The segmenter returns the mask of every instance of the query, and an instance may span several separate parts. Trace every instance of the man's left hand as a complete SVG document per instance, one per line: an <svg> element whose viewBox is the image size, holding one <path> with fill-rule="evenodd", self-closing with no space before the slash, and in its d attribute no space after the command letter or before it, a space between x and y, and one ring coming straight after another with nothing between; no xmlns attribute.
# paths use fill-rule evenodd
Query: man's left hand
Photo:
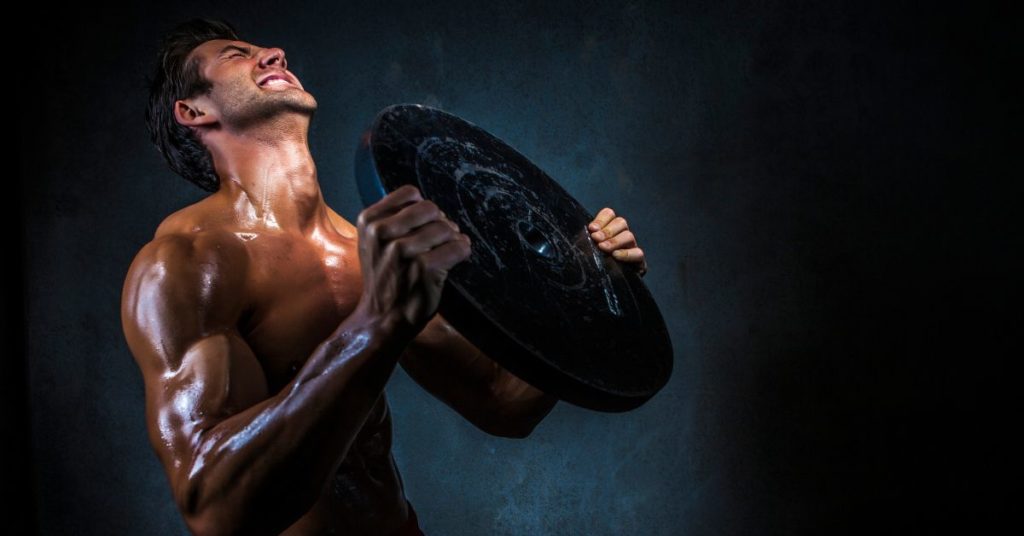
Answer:
<svg viewBox="0 0 1024 536"><path fill-rule="evenodd" d="M593 221L588 225L588 229L591 233L591 237L602 251L612 254L614 258L620 261L635 264L638 273L642 276L647 272L647 265L643 251L638 246L634 235L628 228L626 220L622 216L617 216L611 208L606 207L599 211Z"/></svg>

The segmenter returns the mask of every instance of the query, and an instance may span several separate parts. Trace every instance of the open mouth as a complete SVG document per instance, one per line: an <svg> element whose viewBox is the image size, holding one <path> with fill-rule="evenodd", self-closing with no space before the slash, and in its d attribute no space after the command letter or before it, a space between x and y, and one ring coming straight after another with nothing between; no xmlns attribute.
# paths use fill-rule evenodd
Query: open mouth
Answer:
<svg viewBox="0 0 1024 536"><path fill-rule="evenodd" d="M282 87L287 86L298 87L291 82L288 78L282 75L278 75L269 75L257 84L261 87Z"/></svg>
<svg viewBox="0 0 1024 536"><path fill-rule="evenodd" d="M272 78L262 83L262 87L281 86L289 86L292 84L286 80L282 78Z"/></svg>

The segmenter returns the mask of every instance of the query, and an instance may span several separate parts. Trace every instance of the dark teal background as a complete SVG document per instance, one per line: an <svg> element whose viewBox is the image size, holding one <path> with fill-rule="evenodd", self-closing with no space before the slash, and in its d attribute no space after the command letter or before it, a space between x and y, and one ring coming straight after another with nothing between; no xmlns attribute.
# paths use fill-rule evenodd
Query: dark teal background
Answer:
<svg viewBox="0 0 1024 536"><path fill-rule="evenodd" d="M118 10L83 5L7 21L27 34L8 48L7 106L19 110L20 199L8 197L6 214L23 251L7 301L4 419L10 424L7 484L19 498L8 518L33 522L42 534L184 534L166 480L145 435L142 380L123 340L119 318L121 284L130 261L165 216L205 194L171 172L148 139L143 120L145 85L162 32L192 14L226 17L254 44L284 48L290 68L320 103L309 137L327 203L353 222L360 208L351 169L357 136L381 107L398 102L420 102L450 111L501 137L544 169L592 212L609 205L627 218L650 262L646 282L661 307L675 344L675 372L668 386L646 405L628 414L599 414L562 404L524 441L487 436L424 392L399 368L387 388L395 420L395 456L424 530L433 535L916 534L992 522L1004 512L1002 414L1009 405L1007 347L1019 338L1018 270L1006 253L1021 246L1012 215L1020 199L1019 89L1007 76L1020 68L1019 26L1007 13L978 4L950 9L816 2L443 2L293 2L146 3Z"/></svg>

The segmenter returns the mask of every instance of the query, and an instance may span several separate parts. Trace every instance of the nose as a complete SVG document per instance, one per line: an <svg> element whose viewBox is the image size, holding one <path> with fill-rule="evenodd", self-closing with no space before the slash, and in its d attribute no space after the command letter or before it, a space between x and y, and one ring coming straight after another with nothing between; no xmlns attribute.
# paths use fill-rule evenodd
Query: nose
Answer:
<svg viewBox="0 0 1024 536"><path fill-rule="evenodd" d="M284 51L279 48L274 47L270 48L267 48L262 51L259 63L260 67L267 67L278 63L281 69L287 69L287 64Z"/></svg>

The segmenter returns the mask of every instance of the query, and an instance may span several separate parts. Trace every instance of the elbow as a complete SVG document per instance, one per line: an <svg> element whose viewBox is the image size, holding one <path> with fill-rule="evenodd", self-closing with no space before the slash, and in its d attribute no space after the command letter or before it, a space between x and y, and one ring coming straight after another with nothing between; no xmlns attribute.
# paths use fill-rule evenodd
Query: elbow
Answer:
<svg viewBox="0 0 1024 536"><path fill-rule="evenodd" d="M287 501L280 501L277 508L253 508L249 506L254 498L250 496L243 501L237 496L232 497L219 494L205 494L201 492L201 487L195 479L183 486L180 493L176 493L176 503L184 521L191 534L199 536L254 535L278 535L300 517L291 512Z"/></svg>
<svg viewBox="0 0 1024 536"><path fill-rule="evenodd" d="M275 535L287 528L288 524L283 525L272 520L257 521L261 516L255 512L251 512L247 515L240 515L237 511L222 504L211 504L190 510L179 505L179 509L190 533L199 536L256 535Z"/></svg>
<svg viewBox="0 0 1024 536"><path fill-rule="evenodd" d="M191 464L183 466L178 474L173 490L173 494L176 505L190 533L199 536L217 536L240 533L239 517L230 515L233 509L225 502L226 498L223 494L214 492L214 488L210 486L208 469L200 460L193 460Z"/></svg>
<svg viewBox="0 0 1024 536"><path fill-rule="evenodd" d="M491 382L490 389L486 403L483 420L487 426L478 426L487 433L500 437L520 439L530 436L535 428L550 412L559 399L535 387L506 370L502 370L495 380Z"/></svg>
<svg viewBox="0 0 1024 536"><path fill-rule="evenodd" d="M238 533L237 527L233 527L230 521L217 514L221 511L214 506L198 505L196 489L191 486L185 493L187 498L185 501L179 500L177 505L184 521L191 534L198 536L217 536Z"/></svg>
<svg viewBox="0 0 1024 536"><path fill-rule="evenodd" d="M223 536L228 535L251 534L244 529L236 524L228 523L208 517L202 518L194 516L185 516L185 522L190 533L196 536Z"/></svg>
<svg viewBox="0 0 1024 536"><path fill-rule="evenodd" d="M513 429L513 433L510 437L522 439L528 437L545 417L549 414L557 402L557 398L544 394L544 398L534 407L532 411L519 417L517 426Z"/></svg>
<svg viewBox="0 0 1024 536"><path fill-rule="evenodd" d="M241 508L223 502L194 505L191 509L186 505L178 505L185 523L191 533L197 536L278 535L294 523L300 516L288 511L287 505L279 504L272 508Z"/></svg>
<svg viewBox="0 0 1024 536"><path fill-rule="evenodd" d="M529 437L542 420L550 413L558 399L550 395L544 394L527 404L520 401L507 401L498 405L497 409L492 413L492 417L484 431L495 436L514 439L523 439Z"/></svg>
<svg viewBox="0 0 1024 536"><path fill-rule="evenodd" d="M175 494L178 509L189 531L196 536L218 536L241 533L240 528L227 514L228 509L223 505L214 503L208 500L201 500L198 482L191 480L182 486L179 492Z"/></svg>
<svg viewBox="0 0 1024 536"><path fill-rule="evenodd" d="M176 506L187 527L192 534L206 536L214 533L211 529L216 525L207 521L208 515L203 515L210 509L199 505L199 487L197 479L188 477L183 474L179 474L177 484L172 486L172 490Z"/></svg>
<svg viewBox="0 0 1024 536"><path fill-rule="evenodd" d="M224 458L218 447L208 441L189 463L181 465L176 473L171 474L172 490L174 501L190 533L202 536L243 535L276 535L286 530L305 514L317 500L321 487L314 485L302 486L297 480L290 478L295 472L275 472L268 474L260 468L239 466L239 460Z"/></svg>
<svg viewBox="0 0 1024 536"><path fill-rule="evenodd" d="M229 527L202 519L196 516L183 515L187 527L190 533L196 536L217 536L227 534L238 533L234 531Z"/></svg>

